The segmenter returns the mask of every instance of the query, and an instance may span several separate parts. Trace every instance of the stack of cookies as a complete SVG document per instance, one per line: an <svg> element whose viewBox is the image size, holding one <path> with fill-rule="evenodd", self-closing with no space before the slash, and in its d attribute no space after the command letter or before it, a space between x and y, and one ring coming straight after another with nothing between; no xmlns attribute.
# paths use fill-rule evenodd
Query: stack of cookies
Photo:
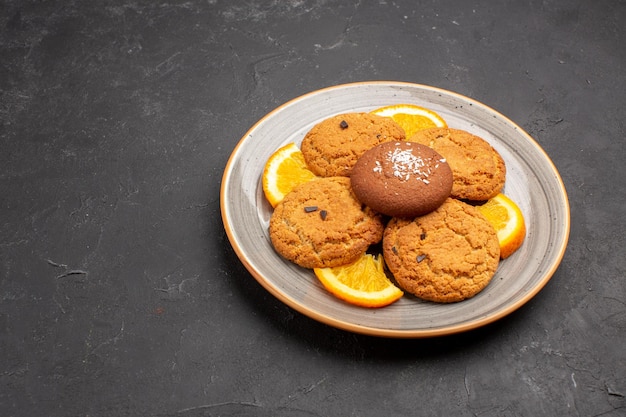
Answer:
<svg viewBox="0 0 626 417"><path fill-rule="evenodd" d="M301 150L307 165L318 177L294 188L275 208L270 220L270 238L275 249L283 257L305 268L319 268L339 266L354 262L373 245L382 242L382 252L389 270L400 288L422 299L437 302L457 302L474 296L487 286L497 269L500 257L500 247L494 227L470 202L484 201L500 193L504 185L506 172L503 159L485 140L468 132L450 128L434 128L420 131L406 139L404 131L393 119L368 113L347 113L328 118L312 128L302 140Z"/></svg>

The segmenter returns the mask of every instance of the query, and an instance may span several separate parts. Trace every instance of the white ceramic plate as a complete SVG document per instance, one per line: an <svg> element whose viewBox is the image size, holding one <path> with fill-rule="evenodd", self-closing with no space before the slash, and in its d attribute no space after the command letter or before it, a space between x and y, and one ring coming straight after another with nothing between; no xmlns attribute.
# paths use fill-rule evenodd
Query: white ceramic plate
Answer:
<svg viewBox="0 0 626 417"><path fill-rule="evenodd" d="M292 308L314 319L332 326L357 333L390 337L428 337L457 333L486 325L516 310L533 297L550 279L563 257L569 236L570 220L569 206L565 189L559 174L548 156L534 140L517 125L491 108L464 96L429 86L398 82L362 82L335 86L309 93L285 103L258 121L240 140L227 163L221 185L221 208L224 225L232 246L242 262L256 280L273 295ZM272 208L265 200L261 185L262 170L269 156L282 145L293 142L299 145L306 132L319 121L339 113L369 111L379 107L402 103L411 103L432 109L441 115L451 127L466 130L484 138L502 155L507 167L507 177L504 192L520 206L527 222L527 235L523 246L508 259L501 261L496 274L487 288L473 298L455 304L439 304L421 301L411 296L406 296L390 306L379 309L368 309L349 305L328 293L310 270L303 269L283 259L274 251L269 239L268 226Z"/></svg>

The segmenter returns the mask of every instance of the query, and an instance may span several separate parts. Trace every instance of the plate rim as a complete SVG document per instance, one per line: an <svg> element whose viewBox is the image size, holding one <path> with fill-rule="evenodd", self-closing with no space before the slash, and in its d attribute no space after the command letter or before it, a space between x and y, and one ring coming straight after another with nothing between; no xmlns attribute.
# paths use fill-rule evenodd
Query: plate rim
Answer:
<svg viewBox="0 0 626 417"><path fill-rule="evenodd" d="M312 319L336 328L365 335L395 338L427 338L454 334L468 331L482 327L499 320L517 310L537 295L550 280L560 265L565 254L570 235L571 221L570 207L566 189L560 174L550 157L534 138L518 125L506 116L484 103L455 92L423 84L400 81L363 81L338 84L310 91L286 101L267 113L252 125L239 140L233 149L225 166L221 181L220 192L220 210L224 228L231 246L246 269L263 288L284 304ZM482 107L495 114L518 131L543 157L555 179L563 198L561 202L565 216L561 221L564 225L563 238L559 245L553 260L543 273L543 277L533 287L517 300L494 313L471 321L439 328L427 329L388 329L357 324L333 317L299 303L282 292L262 274L254 268L247 258L243 249L238 245L233 226L229 221L227 203L228 185L237 157L249 136L263 123L285 108L314 95L322 94L334 90L349 88L357 88L361 86L380 86L414 88L428 90L456 98Z"/></svg>

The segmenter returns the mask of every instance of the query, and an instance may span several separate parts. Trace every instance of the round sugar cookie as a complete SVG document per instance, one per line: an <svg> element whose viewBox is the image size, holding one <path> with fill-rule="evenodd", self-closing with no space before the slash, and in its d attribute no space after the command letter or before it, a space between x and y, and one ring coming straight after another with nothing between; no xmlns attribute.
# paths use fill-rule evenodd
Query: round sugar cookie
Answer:
<svg viewBox="0 0 626 417"><path fill-rule="evenodd" d="M384 227L381 215L361 204L351 190L349 177L327 177L315 179L294 188L275 208L270 219L269 230L271 242L278 253L285 258L305 268L316 268L340 266L353 262L365 252L371 244L381 242Z"/></svg>
<svg viewBox="0 0 626 417"><path fill-rule="evenodd" d="M315 125L305 136L301 144L301 150L309 169L319 176L327 177L332 176L349 176L351 171L357 160L365 151L383 142L405 140L404 130L392 119L367 113L345 113L328 118Z"/></svg>
<svg viewBox="0 0 626 417"><path fill-rule="evenodd" d="M425 300L444 303L457 302L474 296L484 289L491 280L498 266L500 253L498 240L495 230L476 208L459 200L448 198L438 209L426 215L412 219L393 218L385 228L383 240L383 253L387 266L401 288L407 292Z"/></svg>
<svg viewBox="0 0 626 417"><path fill-rule="evenodd" d="M505 182L506 170L504 161L499 153L486 141L482 138L463 130L448 128L435 128L419 131L408 140L423 144L432 148L444 157L452 169L454 180L451 195L456 198L477 201L486 201L501 192Z"/></svg>

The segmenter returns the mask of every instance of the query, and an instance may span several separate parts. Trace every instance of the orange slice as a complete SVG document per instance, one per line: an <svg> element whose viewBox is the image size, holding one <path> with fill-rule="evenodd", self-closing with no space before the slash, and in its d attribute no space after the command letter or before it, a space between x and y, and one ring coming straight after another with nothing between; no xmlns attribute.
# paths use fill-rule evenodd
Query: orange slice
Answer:
<svg viewBox="0 0 626 417"><path fill-rule="evenodd" d="M506 196L500 193L482 205L477 207L480 211L489 221L493 225L496 230L500 244L501 258L504 259L508 257L520 247L525 239L526 229L523 215L516 203Z"/></svg>
<svg viewBox="0 0 626 417"><path fill-rule="evenodd" d="M296 144L291 143L282 147L272 154L265 165L262 178L262 185L265 196L274 208L284 197L288 193L296 186L315 178L315 174L308 169L302 153Z"/></svg>
<svg viewBox="0 0 626 417"><path fill-rule="evenodd" d="M349 303L360 306L373 308L387 306L402 297L403 292L392 283L387 277L384 270L384 260L381 253L376 256L369 254L365 254L354 262L345 266L326 268L314 268L315 274L327 290L337 297Z"/></svg>
<svg viewBox="0 0 626 417"><path fill-rule="evenodd" d="M417 131L437 127L447 127L446 121L438 114L426 108L410 104L400 104L387 106L371 111L372 114L386 117L390 117L405 130L406 138L408 141Z"/></svg>

